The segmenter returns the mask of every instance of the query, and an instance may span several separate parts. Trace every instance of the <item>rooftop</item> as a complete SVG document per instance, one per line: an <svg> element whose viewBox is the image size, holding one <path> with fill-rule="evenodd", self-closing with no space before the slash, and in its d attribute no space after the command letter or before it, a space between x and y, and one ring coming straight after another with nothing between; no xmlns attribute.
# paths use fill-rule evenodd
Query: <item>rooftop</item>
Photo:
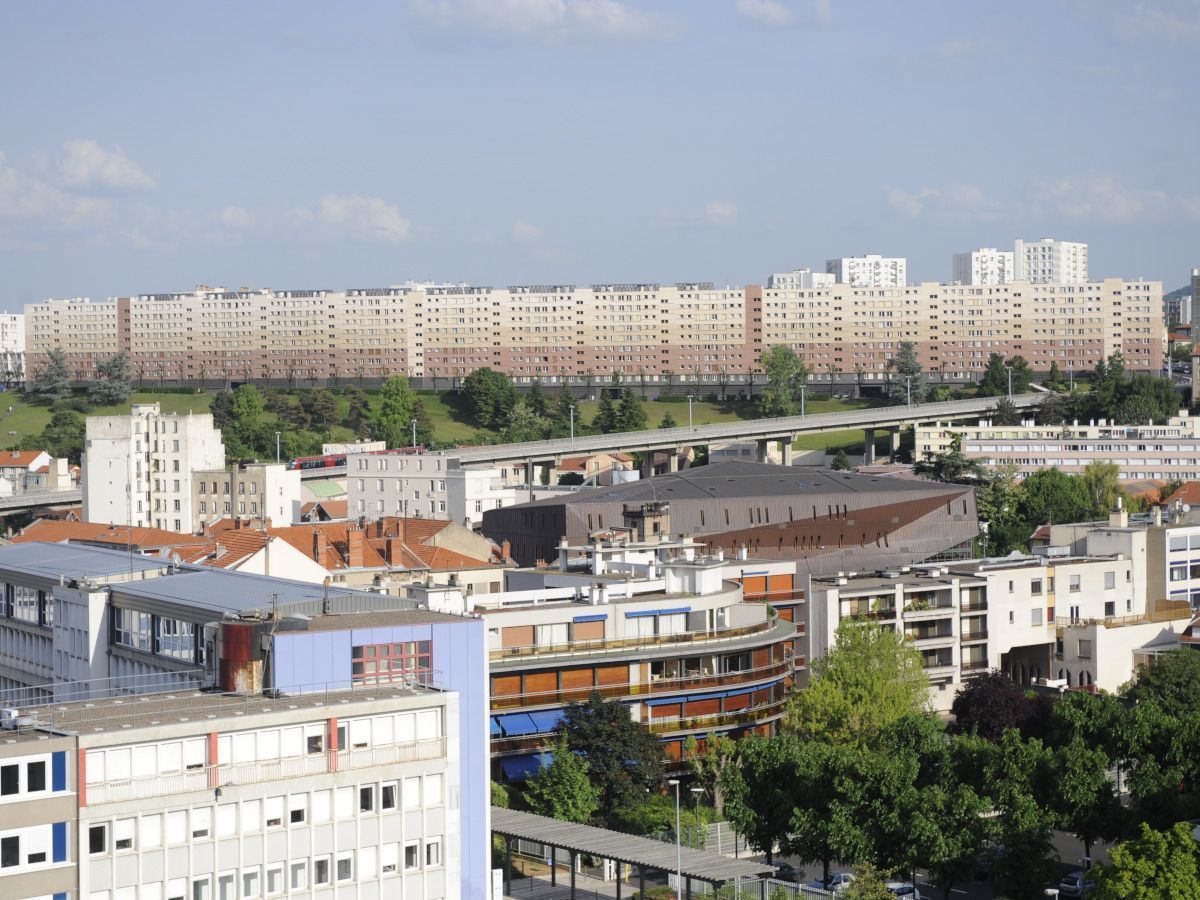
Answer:
<svg viewBox="0 0 1200 900"><path fill-rule="evenodd" d="M963 491L963 487L926 481L914 481L816 469L734 461L698 467L619 485L575 492L563 497L554 497L523 504L515 508L591 503L665 501L791 495L820 496L849 493L894 493L933 494Z"/></svg>
<svg viewBox="0 0 1200 900"><path fill-rule="evenodd" d="M144 577L149 573L161 574L168 570L169 562L119 550L73 544L31 542L13 544L0 547L0 568L19 574L55 580L102 579L115 579L119 576L135 579Z"/></svg>
<svg viewBox="0 0 1200 900"><path fill-rule="evenodd" d="M328 711L324 707L430 694L431 689L422 685L388 684L331 689L315 686L313 690L302 693L272 696L198 691L170 692L39 706L26 712L32 721L18 729L23 734L48 731L81 734L103 734L137 728L196 722L305 709L323 710L318 715L328 717Z"/></svg>

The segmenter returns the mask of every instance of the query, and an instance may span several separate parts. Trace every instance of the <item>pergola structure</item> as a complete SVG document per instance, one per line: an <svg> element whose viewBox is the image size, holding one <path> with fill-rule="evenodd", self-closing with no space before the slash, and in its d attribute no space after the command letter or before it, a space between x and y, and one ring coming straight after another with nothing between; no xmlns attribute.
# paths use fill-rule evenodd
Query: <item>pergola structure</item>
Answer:
<svg viewBox="0 0 1200 900"><path fill-rule="evenodd" d="M521 839L546 845L555 851L564 850L570 855L570 897L575 898L575 862L580 854L632 865L638 870L640 892L644 894L646 871L652 869L674 874L678 870L684 881L684 896L690 898L694 879L717 887L741 878L759 878L772 874L776 868L765 863L727 857L717 853L684 847L679 849L673 844L596 827L567 822L512 809L491 807L492 832L505 838L507 877L511 878L512 839ZM616 899L620 900L622 884L619 876L616 883ZM551 866L551 883L555 884L556 870Z"/></svg>

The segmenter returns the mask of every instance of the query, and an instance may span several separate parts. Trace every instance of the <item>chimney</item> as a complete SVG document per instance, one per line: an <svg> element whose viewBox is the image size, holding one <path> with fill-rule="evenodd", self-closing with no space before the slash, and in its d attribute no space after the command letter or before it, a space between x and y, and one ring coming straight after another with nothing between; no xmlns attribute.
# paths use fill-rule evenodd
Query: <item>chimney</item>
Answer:
<svg viewBox="0 0 1200 900"><path fill-rule="evenodd" d="M1109 526L1116 528L1123 528L1128 526L1128 515L1123 506L1123 498L1118 497L1116 506L1116 510L1109 514Z"/></svg>
<svg viewBox="0 0 1200 900"><path fill-rule="evenodd" d="M402 543L398 537L388 537L386 540L385 550L386 560L389 566L395 567L399 567L403 565L402 555Z"/></svg>
<svg viewBox="0 0 1200 900"><path fill-rule="evenodd" d="M313 529L312 556L315 562L323 566L325 561L327 548L327 540L323 531L319 529Z"/></svg>
<svg viewBox="0 0 1200 900"><path fill-rule="evenodd" d="M1161 527L1163 523L1162 506L1156 504L1153 508L1153 525L1156 527Z"/></svg>
<svg viewBox="0 0 1200 900"><path fill-rule="evenodd" d="M385 531L385 523L383 518L375 520L375 537L378 538L384 537Z"/></svg>
<svg viewBox="0 0 1200 900"><path fill-rule="evenodd" d="M501 544L500 550L501 562L508 562L511 558L511 542L505 539Z"/></svg>
<svg viewBox="0 0 1200 900"><path fill-rule="evenodd" d="M349 528L347 532L347 565L352 568L361 568L364 564L366 539L365 534L360 528Z"/></svg>

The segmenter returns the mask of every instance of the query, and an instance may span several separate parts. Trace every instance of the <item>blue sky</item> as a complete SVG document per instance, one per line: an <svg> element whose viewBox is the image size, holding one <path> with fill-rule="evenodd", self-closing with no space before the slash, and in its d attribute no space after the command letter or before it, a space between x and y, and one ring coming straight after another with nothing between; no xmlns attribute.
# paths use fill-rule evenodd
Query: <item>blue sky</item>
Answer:
<svg viewBox="0 0 1200 900"><path fill-rule="evenodd" d="M758 283L770 272L868 251L909 256L911 279L947 279L954 251L1049 236L1090 242L1093 275L1147 276L1176 288L1200 258L1200 0L1060 0L856 2L849 0L398 0L386 3L5 3L0 11L0 308L53 296L93 296L189 289L197 283L278 288L376 286L416 279L463 280L481 284L703 280Z"/></svg>

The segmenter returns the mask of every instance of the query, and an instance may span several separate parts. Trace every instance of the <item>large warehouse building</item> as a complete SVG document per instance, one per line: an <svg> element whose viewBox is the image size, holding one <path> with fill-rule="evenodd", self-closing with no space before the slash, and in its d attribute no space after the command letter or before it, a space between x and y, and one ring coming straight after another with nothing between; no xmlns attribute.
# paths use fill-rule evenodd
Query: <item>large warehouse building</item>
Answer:
<svg viewBox="0 0 1200 900"><path fill-rule="evenodd" d="M971 487L766 464L730 462L703 466L614 487L600 488L485 512L482 531L495 541L510 541L512 559L525 566L555 559L562 535L572 544L585 543L591 533L621 525L624 505L658 501L670 502L672 533L691 535L711 552L737 553L743 550L754 557L798 559L800 571L820 575L845 570L871 570L923 561L967 548L979 530L974 494Z"/></svg>

